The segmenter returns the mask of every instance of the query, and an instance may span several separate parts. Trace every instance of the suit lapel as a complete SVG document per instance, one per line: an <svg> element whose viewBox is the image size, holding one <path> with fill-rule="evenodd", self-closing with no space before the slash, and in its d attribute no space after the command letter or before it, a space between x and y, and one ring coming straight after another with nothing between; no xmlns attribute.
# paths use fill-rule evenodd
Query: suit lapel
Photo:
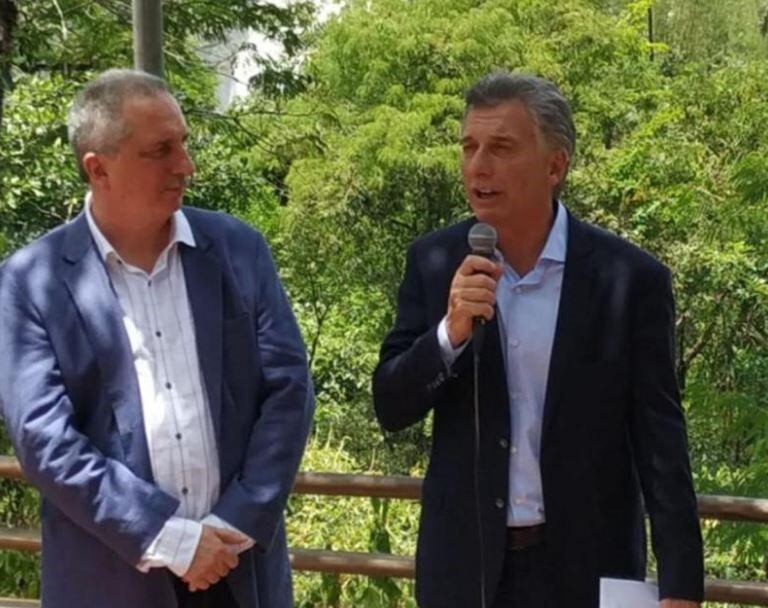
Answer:
<svg viewBox="0 0 768 608"><path fill-rule="evenodd" d="M193 317L198 355L208 397L210 411L219 450L221 450L221 409L223 346L222 334L223 320L222 295L222 270L220 261L211 248L211 240L192 223L192 218L187 214L195 237L196 247L181 246L181 255L189 301Z"/></svg>
<svg viewBox="0 0 768 608"><path fill-rule="evenodd" d="M590 338L586 335L588 314L594 289L595 276L592 269L590 256L591 248L591 240L582 223L568 213L568 241L565 265L555 332L550 362L544 407L542 441L544 443L547 431L555 417L560 403L560 398L574 358L578 353L578 346Z"/></svg>
<svg viewBox="0 0 768 608"><path fill-rule="evenodd" d="M143 479L152 480L152 474L144 428L140 397L130 344L121 318L122 312L105 267L93 242L85 215L81 214L66 227L63 251L64 262L62 277L80 314L84 328L93 348L93 354L102 373L104 397L113 409L116 423L126 453L125 457L132 471Z"/></svg>

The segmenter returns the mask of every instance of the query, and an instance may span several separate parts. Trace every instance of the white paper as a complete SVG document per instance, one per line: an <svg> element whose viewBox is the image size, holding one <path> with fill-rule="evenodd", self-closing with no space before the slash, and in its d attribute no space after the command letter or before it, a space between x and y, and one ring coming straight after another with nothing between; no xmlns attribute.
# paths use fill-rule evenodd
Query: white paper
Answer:
<svg viewBox="0 0 768 608"><path fill-rule="evenodd" d="M600 578L600 608L659 608L660 604L658 600L658 586L651 584L637 581L606 578Z"/></svg>

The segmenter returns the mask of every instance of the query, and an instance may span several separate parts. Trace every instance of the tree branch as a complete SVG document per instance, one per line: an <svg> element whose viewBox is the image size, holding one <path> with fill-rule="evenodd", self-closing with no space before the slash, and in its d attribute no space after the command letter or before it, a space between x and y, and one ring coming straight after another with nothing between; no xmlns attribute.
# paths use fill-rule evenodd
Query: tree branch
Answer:
<svg viewBox="0 0 768 608"><path fill-rule="evenodd" d="M713 330L720 317L720 314L715 314L712 319L688 353L687 357L684 358L683 363L685 369L689 368L693 360L698 356L713 337ZM726 292L721 292L715 296L715 303L716 313L718 313L722 307L722 303L726 295Z"/></svg>
<svg viewBox="0 0 768 608"><path fill-rule="evenodd" d="M13 46L13 37L18 18L18 10L16 4L11 0L0 0L0 133L2 128L3 114L3 108L6 86L10 86L11 82L11 73L10 69Z"/></svg>
<svg viewBox="0 0 768 608"><path fill-rule="evenodd" d="M109 0L95 0L93 1L118 19L121 23L130 24L132 19L132 10L131 5L123 2L119 3L124 7L115 6L115 3Z"/></svg>
<svg viewBox="0 0 768 608"><path fill-rule="evenodd" d="M65 18L58 0L51 0L59 16L62 35L62 40L65 41L68 39L68 30Z"/></svg>

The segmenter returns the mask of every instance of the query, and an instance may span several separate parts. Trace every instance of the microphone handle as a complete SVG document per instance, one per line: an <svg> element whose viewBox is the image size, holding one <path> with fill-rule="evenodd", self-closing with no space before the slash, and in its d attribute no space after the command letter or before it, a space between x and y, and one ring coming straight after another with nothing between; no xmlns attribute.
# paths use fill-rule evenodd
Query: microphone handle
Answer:
<svg viewBox="0 0 768 608"><path fill-rule="evenodd" d="M472 336L473 350L477 355L481 351L485 335L485 329L487 321L484 317L474 317L473 321ZM493 259L493 253L485 251L472 250L471 253L485 258L491 260Z"/></svg>
<svg viewBox="0 0 768 608"><path fill-rule="evenodd" d="M479 355L483 345L485 335L486 323L486 319L483 317L474 317L473 321L472 336L473 351Z"/></svg>

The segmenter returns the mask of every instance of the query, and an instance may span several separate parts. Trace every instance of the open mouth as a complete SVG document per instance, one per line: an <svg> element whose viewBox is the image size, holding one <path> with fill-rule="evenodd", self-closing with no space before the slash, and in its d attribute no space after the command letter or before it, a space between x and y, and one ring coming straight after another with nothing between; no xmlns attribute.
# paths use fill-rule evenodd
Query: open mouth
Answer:
<svg viewBox="0 0 768 608"><path fill-rule="evenodd" d="M472 191L476 198L480 200L491 200L498 196L500 192L490 188L473 188Z"/></svg>

